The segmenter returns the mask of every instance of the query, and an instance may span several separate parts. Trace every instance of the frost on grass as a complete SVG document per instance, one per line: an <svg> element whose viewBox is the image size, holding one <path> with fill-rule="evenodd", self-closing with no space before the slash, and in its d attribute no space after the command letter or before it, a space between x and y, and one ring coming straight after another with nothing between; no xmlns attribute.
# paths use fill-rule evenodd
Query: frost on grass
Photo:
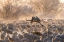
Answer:
<svg viewBox="0 0 64 42"><path fill-rule="evenodd" d="M42 24L45 26L42 26L38 23L33 23L33 24L29 22L25 21L23 21L19 22L19 21L11 23L6 23L8 24L1 22L0 25L0 42L60 42L58 41L63 42L64 42L64 20L54 20L50 19L52 20L46 20L48 21L42 20Z"/></svg>

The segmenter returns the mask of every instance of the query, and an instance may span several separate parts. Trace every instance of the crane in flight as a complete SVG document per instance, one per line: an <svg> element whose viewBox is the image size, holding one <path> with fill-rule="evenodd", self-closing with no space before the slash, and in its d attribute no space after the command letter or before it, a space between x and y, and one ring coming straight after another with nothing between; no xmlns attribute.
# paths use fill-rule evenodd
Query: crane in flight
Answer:
<svg viewBox="0 0 64 42"><path fill-rule="evenodd" d="M26 21L30 21L30 23L36 22L41 24L43 26L41 23L41 20L36 16L37 17L33 17L31 18L33 19L29 20Z"/></svg>

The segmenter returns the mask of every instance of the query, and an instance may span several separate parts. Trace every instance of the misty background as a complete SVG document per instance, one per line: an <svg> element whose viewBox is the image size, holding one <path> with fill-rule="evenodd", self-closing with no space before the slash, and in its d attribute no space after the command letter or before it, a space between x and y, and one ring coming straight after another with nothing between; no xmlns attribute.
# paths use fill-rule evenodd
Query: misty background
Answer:
<svg viewBox="0 0 64 42"><path fill-rule="evenodd" d="M9 19L7 20L11 19L9 20L20 19L29 19L33 16L37 16L42 19L44 18L45 19L50 19L48 18L57 19L64 19L64 3L62 3L58 0L0 0L0 19L5 19L3 20Z"/></svg>

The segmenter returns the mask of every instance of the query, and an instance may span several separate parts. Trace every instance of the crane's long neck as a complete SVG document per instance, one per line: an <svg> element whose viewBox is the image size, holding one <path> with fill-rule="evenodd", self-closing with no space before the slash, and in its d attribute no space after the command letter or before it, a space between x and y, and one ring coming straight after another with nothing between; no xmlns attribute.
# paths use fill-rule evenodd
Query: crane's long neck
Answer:
<svg viewBox="0 0 64 42"><path fill-rule="evenodd" d="M43 26L41 23L41 22L39 23Z"/></svg>

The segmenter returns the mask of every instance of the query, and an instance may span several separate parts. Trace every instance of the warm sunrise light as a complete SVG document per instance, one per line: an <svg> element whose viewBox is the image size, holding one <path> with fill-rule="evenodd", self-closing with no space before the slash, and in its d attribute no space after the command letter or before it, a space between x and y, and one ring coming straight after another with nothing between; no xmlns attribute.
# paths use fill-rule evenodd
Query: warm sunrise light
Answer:
<svg viewBox="0 0 64 42"><path fill-rule="evenodd" d="M26 0L23 0L21 1L26 2Z"/></svg>
<svg viewBox="0 0 64 42"><path fill-rule="evenodd" d="M64 0L60 0L61 3L64 3Z"/></svg>

